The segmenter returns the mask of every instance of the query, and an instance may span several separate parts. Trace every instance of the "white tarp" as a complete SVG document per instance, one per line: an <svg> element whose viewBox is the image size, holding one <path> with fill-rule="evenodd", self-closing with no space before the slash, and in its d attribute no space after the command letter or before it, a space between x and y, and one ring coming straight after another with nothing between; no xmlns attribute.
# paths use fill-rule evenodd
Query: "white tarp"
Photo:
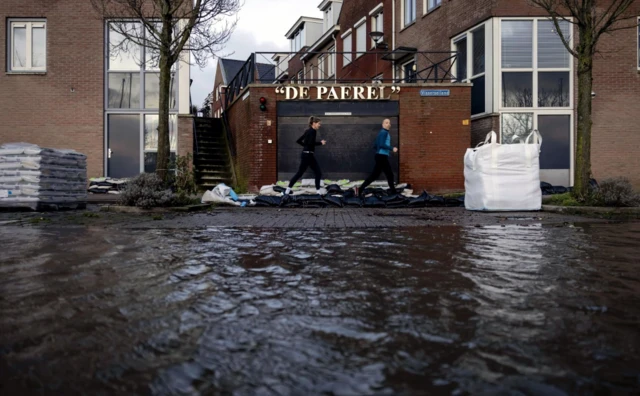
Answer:
<svg viewBox="0 0 640 396"><path fill-rule="evenodd" d="M485 142L474 149L467 149L464 159L465 193L465 206L467 210L490 211L506 211L541 210L541 197L539 169L539 156L542 139L537 131L533 131L527 138L524 143L516 144L498 144L496 133L492 131L487 136Z"/></svg>

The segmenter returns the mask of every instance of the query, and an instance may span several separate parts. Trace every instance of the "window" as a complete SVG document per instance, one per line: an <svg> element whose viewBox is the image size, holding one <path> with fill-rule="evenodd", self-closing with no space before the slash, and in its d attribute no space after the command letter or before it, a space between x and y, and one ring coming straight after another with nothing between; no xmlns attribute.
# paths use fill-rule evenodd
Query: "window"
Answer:
<svg viewBox="0 0 640 396"><path fill-rule="evenodd" d="M116 30L113 23L109 23L108 36L109 55L107 61L107 108L114 109L159 109L159 78L157 58L150 50L133 43ZM170 89L170 109L177 109L177 94L175 65L171 74ZM126 23L119 27L134 35L142 34L140 23ZM143 36L149 40L149 33L145 32Z"/></svg>
<svg viewBox="0 0 640 396"><path fill-rule="evenodd" d="M502 20L501 25L501 48L502 108L566 108L570 106L571 98L571 57L561 40L553 22L546 19L537 20ZM559 21L560 27L565 37L570 39L571 25L566 21Z"/></svg>
<svg viewBox="0 0 640 396"><path fill-rule="evenodd" d="M294 53L298 52L302 49L304 40L303 37L304 32L302 28L295 33L295 34L291 40L291 52L295 52Z"/></svg>
<svg viewBox="0 0 640 396"><path fill-rule="evenodd" d="M326 63L327 59L326 55L320 55L318 59L318 82L320 83L327 78L327 76L325 72L326 68Z"/></svg>
<svg viewBox="0 0 640 396"><path fill-rule="evenodd" d="M300 84L303 84L304 82L304 73L301 69L301 71L299 71L297 75L297 79Z"/></svg>
<svg viewBox="0 0 640 396"><path fill-rule="evenodd" d="M371 31L380 32L384 32L383 19L383 14L384 13L380 12L378 14L373 16L371 20ZM376 44L374 40L371 40L371 47L374 48Z"/></svg>
<svg viewBox="0 0 640 396"><path fill-rule="evenodd" d="M343 53L344 51L343 60L343 66L345 66L351 63L352 57L352 38L350 33L343 37Z"/></svg>
<svg viewBox="0 0 640 396"><path fill-rule="evenodd" d="M416 76L417 75L416 70L416 64L415 60L410 60L412 61L407 62L402 65L402 73L403 81L406 83L414 83L417 81Z"/></svg>
<svg viewBox="0 0 640 396"><path fill-rule="evenodd" d="M405 27L409 25L415 21L416 17L416 0L403 0L404 12L404 25Z"/></svg>
<svg viewBox="0 0 640 396"><path fill-rule="evenodd" d="M329 48L328 53L327 68L326 75L328 77L334 76L335 72L335 46L333 46Z"/></svg>
<svg viewBox="0 0 640 396"><path fill-rule="evenodd" d="M324 20L323 18L324 26L324 31L326 31L331 28L334 24L333 19L333 15L332 8L330 5L324 12Z"/></svg>
<svg viewBox="0 0 640 396"><path fill-rule="evenodd" d="M442 0L427 0L427 3L428 5L426 9L428 13L429 12L440 6L442 2Z"/></svg>
<svg viewBox="0 0 640 396"><path fill-rule="evenodd" d="M10 37L8 49L8 71L23 72L42 72L46 71L46 20L9 20L8 26L9 30L7 37Z"/></svg>
<svg viewBox="0 0 640 396"><path fill-rule="evenodd" d="M472 92L472 115L480 114L486 112L486 91L485 62L486 43L485 34L485 26L482 25L464 34L454 41L454 49L457 53L456 66L455 72L457 80L463 82L469 82L473 83Z"/></svg>
<svg viewBox="0 0 640 396"><path fill-rule="evenodd" d="M365 54L366 50L366 19L361 22L360 26L356 26L356 58L361 56Z"/></svg>

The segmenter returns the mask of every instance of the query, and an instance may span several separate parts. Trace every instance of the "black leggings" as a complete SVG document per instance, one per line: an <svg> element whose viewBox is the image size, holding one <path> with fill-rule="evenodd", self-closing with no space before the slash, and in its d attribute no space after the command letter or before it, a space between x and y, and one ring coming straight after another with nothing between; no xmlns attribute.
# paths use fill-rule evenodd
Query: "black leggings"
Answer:
<svg viewBox="0 0 640 396"><path fill-rule="evenodd" d="M305 153L303 152L301 156L301 162L298 170L291 180L289 184L289 188L292 188L297 181L301 178L308 167L311 167L315 175L315 186L318 191L320 188L320 182L322 174L319 166L314 154L310 153Z"/></svg>
<svg viewBox="0 0 640 396"><path fill-rule="evenodd" d="M373 171L360 187L360 194L364 194L364 189L379 177L383 171L387 179L388 184L392 194L395 194L396 192L394 184L394 177L389 160L389 156L380 154L375 154L375 166Z"/></svg>

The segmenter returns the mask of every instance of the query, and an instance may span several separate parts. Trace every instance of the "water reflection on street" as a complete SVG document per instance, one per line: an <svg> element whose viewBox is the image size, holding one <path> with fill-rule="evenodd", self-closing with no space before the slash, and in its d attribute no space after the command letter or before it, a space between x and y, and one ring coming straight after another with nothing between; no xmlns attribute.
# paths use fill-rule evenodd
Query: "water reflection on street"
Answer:
<svg viewBox="0 0 640 396"><path fill-rule="evenodd" d="M40 390L61 394L199 394L276 395L463 394L489 393L554 395L569 394L630 394L640 389L640 223L619 224L577 224L573 226L440 227L375 230L228 229L186 230L121 230L78 227L60 229L0 227L0 381L8 391Z"/></svg>

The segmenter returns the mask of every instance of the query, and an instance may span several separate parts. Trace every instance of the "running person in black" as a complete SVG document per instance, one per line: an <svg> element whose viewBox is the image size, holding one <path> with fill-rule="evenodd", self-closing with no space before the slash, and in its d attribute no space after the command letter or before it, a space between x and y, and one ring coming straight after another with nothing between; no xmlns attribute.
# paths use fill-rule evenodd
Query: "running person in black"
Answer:
<svg viewBox="0 0 640 396"><path fill-rule="evenodd" d="M318 118L313 116L309 118L309 127L296 142L304 147L301 156L301 162L297 172L290 181L289 185L285 191L285 195L290 194L293 186L302 176L308 167L311 167L315 175L315 182L316 192L319 194L324 195L325 192L320 188L321 170L316 159L314 154L316 146L325 145L327 141L323 140L319 142L316 141L317 130L321 127L321 120Z"/></svg>
<svg viewBox="0 0 640 396"><path fill-rule="evenodd" d="M363 198L365 188L378 178L383 171L385 173L391 194L396 194L394 183L394 177L389 160L389 156L392 151L395 153L398 151L397 147L391 147L391 138L389 132L391 126L391 122L389 119L385 119L382 124L382 128L379 132L374 145L375 153L375 166L373 171L360 187L358 193L361 198Z"/></svg>

